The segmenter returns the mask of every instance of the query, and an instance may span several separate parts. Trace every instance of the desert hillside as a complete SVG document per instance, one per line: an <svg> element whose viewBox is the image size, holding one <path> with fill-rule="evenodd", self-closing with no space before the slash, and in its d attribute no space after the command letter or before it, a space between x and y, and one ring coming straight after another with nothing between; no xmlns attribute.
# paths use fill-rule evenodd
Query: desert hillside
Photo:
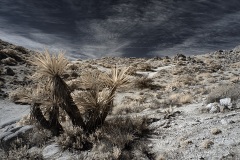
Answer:
<svg viewBox="0 0 240 160"><path fill-rule="evenodd" d="M59 116L56 121L62 126L59 133L54 134L52 128L46 129L37 122L36 117L30 115L34 109L34 104L39 104L44 117L50 121L49 104L52 98L47 96L48 86L42 80L44 76L36 80L35 74L41 71L34 61L38 53L0 40L0 156L4 159L102 159L148 159L152 160L199 159L203 160L222 159L236 160L240 158L240 103L239 99L240 93L239 77L240 69L240 52L238 48L228 51L223 50L196 56L187 56L180 54L173 57L135 58L103 57L105 58L68 61L61 59L67 65L59 66L63 70L60 77L67 86L66 93L76 106L81 115L84 115L83 121L87 121L89 112L99 109L92 107L88 96L98 95L95 105L103 105L112 103L105 121L95 129L85 132L84 127L75 127L68 112L60 107ZM125 75L121 80L121 85L115 90L114 85L114 94L105 99L104 95L109 93L105 84L109 79L101 79L102 75L107 77L114 73L119 77ZM64 88L59 88L58 93L65 94ZM113 83L119 84L117 80L108 83L109 87ZM95 90L90 90L94 83ZM55 55L55 59L60 58ZM96 92L96 83L98 88Z"/></svg>

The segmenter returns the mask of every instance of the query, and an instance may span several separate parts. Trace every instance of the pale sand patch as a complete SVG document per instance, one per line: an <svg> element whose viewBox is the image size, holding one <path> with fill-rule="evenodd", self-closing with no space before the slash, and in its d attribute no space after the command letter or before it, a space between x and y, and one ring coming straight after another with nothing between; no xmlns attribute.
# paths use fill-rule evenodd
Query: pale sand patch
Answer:
<svg viewBox="0 0 240 160"><path fill-rule="evenodd" d="M20 120L24 115L27 115L30 111L30 106L28 105L18 105L13 103L6 100L0 100L0 131L1 133L1 128L5 127L6 125L15 123L15 122Z"/></svg>

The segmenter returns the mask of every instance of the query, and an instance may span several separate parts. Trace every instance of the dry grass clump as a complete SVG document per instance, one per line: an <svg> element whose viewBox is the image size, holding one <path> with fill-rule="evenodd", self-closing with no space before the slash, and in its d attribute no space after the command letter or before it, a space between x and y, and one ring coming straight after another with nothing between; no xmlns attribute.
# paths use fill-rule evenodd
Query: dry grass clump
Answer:
<svg viewBox="0 0 240 160"><path fill-rule="evenodd" d="M199 147L203 149L209 149L214 143L214 142L208 139L205 139L200 145Z"/></svg>
<svg viewBox="0 0 240 160"><path fill-rule="evenodd" d="M89 142L89 138L87 137L82 129L83 128L77 127L71 127L67 129L66 128L65 132L58 137L56 139L57 143L65 150L66 149L83 150L89 149L92 148L92 144L93 143Z"/></svg>
<svg viewBox="0 0 240 160"><path fill-rule="evenodd" d="M184 104L191 103L193 99L192 95L188 94L181 93L177 93L175 94L171 94L169 97L170 103L173 104L181 105Z"/></svg>
<svg viewBox="0 0 240 160"><path fill-rule="evenodd" d="M152 71L152 66L148 63L138 63L136 66L137 70L144 71Z"/></svg>
<svg viewBox="0 0 240 160"><path fill-rule="evenodd" d="M240 77L238 76L234 76L230 78L229 81L233 83L239 83L240 81Z"/></svg>
<svg viewBox="0 0 240 160"><path fill-rule="evenodd" d="M17 88L16 90L11 92L10 94L9 92L9 99L13 102L17 104L30 104L31 102L32 101L28 98L30 97L30 92L31 94L32 90L31 88L24 87L20 87L22 88Z"/></svg>
<svg viewBox="0 0 240 160"><path fill-rule="evenodd" d="M185 104L190 103L194 100L193 99L192 95L188 94L183 94L185 95L180 96L179 103L181 104Z"/></svg>
<svg viewBox="0 0 240 160"><path fill-rule="evenodd" d="M240 68L240 62L236 62L229 65L233 68Z"/></svg>
<svg viewBox="0 0 240 160"><path fill-rule="evenodd" d="M197 82L194 76L184 75L176 77L176 81L178 81L178 82L183 84L184 85L195 85Z"/></svg>
<svg viewBox="0 0 240 160"><path fill-rule="evenodd" d="M70 87L68 88L72 91L82 88L81 87L81 80L77 79L72 79L74 80L70 80L65 83Z"/></svg>
<svg viewBox="0 0 240 160"><path fill-rule="evenodd" d="M209 94L207 98L206 103L209 104L207 103L220 102L218 101L222 98L231 98L232 101L234 101L238 99L239 99L240 93L240 88L239 84L222 84L224 85L217 86L213 89L212 90Z"/></svg>
<svg viewBox="0 0 240 160"><path fill-rule="evenodd" d="M103 67L108 68L112 68L114 66L112 64L106 63L102 63L98 64L101 65Z"/></svg>
<svg viewBox="0 0 240 160"><path fill-rule="evenodd" d="M13 141L9 144L7 145L10 145L8 149L4 148L4 150L5 150L3 155L0 156L2 156L1 159L13 160L26 159L32 159L43 160L43 158L39 148L35 147L38 149L33 150L29 149L34 145L36 145L40 147L40 146L44 140L45 139L41 139L41 143L38 144L34 143L33 142L32 136L32 132L29 132L29 133L25 135L20 138L18 138ZM27 138L28 136L28 140Z"/></svg>
<svg viewBox="0 0 240 160"><path fill-rule="evenodd" d="M26 146L23 146L19 148L14 148L8 152L7 152L3 155L2 155L1 159L12 160L27 159L34 160L32 159L37 160L43 160L43 157L41 153L33 152L29 152L29 147L25 145Z"/></svg>
<svg viewBox="0 0 240 160"><path fill-rule="evenodd" d="M220 70L221 68L222 70L222 65L215 63L210 63L208 67L209 72L216 72Z"/></svg>
<svg viewBox="0 0 240 160"><path fill-rule="evenodd" d="M137 70L136 67L130 66L127 72L128 75L135 75Z"/></svg>
<svg viewBox="0 0 240 160"><path fill-rule="evenodd" d="M138 113L149 107L148 105L140 105L139 102L135 101L134 101L127 103L123 103L114 107L112 111L112 114L117 115L122 115L132 113Z"/></svg>
<svg viewBox="0 0 240 160"><path fill-rule="evenodd" d="M178 89L183 87L185 85L183 83L176 80L173 80L170 84L169 82L165 88L165 90L169 92L170 90L170 92L173 91L177 90Z"/></svg>

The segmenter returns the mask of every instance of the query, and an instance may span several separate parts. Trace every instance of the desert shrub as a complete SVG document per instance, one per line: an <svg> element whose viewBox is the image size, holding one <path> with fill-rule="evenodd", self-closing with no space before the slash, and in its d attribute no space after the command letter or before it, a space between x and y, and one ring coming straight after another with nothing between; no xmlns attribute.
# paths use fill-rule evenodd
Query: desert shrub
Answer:
<svg viewBox="0 0 240 160"><path fill-rule="evenodd" d="M182 75L180 76L179 76L175 79L179 82L181 82L185 85L195 85L196 83L196 79L192 76L186 75Z"/></svg>
<svg viewBox="0 0 240 160"><path fill-rule="evenodd" d="M90 141L89 143L89 139L87 135L85 135L84 131L79 127L73 127L66 129L65 132L58 137L57 136L57 140L56 140L64 150L67 149L82 150L86 150L92 148L92 144Z"/></svg>
<svg viewBox="0 0 240 160"><path fill-rule="evenodd" d="M11 148L11 149L3 153L2 157L1 158L1 159L12 160L16 160L23 159L30 160L34 159L39 160L43 160L42 154L37 152L30 152L30 149L29 151L30 146L28 145L23 145L24 143L20 140L22 139L18 139L12 143Z"/></svg>
<svg viewBox="0 0 240 160"><path fill-rule="evenodd" d="M152 71L152 66L148 63L140 63L138 64L137 65L137 70L146 71Z"/></svg>
<svg viewBox="0 0 240 160"><path fill-rule="evenodd" d="M240 88L239 84L230 84L232 85L227 84L223 84L223 85L218 86L211 90L211 91L207 97L206 101L207 105L208 103L219 102L220 99L223 98L230 98L234 101L238 99L239 99L240 93Z"/></svg>
<svg viewBox="0 0 240 160"><path fill-rule="evenodd" d="M137 78L134 82L134 86L141 89L148 88L150 88L154 86L153 84L153 80L152 79L145 76Z"/></svg>
<svg viewBox="0 0 240 160"><path fill-rule="evenodd" d="M19 88L18 88L15 90L9 93L9 98L12 102L24 104L30 104L30 98L29 100L30 94L32 91L32 89L30 88L25 87L21 87Z"/></svg>
<svg viewBox="0 0 240 160"><path fill-rule="evenodd" d="M95 152L99 153L97 158L103 157L102 153L103 154L107 154L110 159L122 159L119 157L126 157L126 155L133 155L133 152L137 151L135 150L139 144L137 144L136 140L137 140L144 136L148 131L147 125L146 123L146 119L142 117L113 117L106 122L103 127L98 130L94 135L95 139L94 147L93 147L92 151Z"/></svg>
<svg viewBox="0 0 240 160"><path fill-rule="evenodd" d="M110 142L115 146L119 146L117 147L122 148L128 147L130 144L135 138L144 136L148 129L147 128L146 118L136 117L123 117L125 118L119 117L115 117L108 121L107 122L101 129L102 137L107 137Z"/></svg>

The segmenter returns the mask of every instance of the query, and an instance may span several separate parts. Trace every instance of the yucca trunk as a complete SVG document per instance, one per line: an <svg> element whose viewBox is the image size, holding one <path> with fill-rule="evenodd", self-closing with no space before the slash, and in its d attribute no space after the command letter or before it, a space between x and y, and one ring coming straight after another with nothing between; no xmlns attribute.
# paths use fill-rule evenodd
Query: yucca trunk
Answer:
<svg viewBox="0 0 240 160"><path fill-rule="evenodd" d="M34 103L31 107L31 115L46 129L50 130L54 136L59 136L63 131L63 129L60 123L59 122L58 118L59 110L58 106L55 104L54 103L51 112L50 110L49 116L49 120L46 119L43 114L40 108L40 105L42 104Z"/></svg>
<svg viewBox="0 0 240 160"><path fill-rule="evenodd" d="M92 133L96 131L96 129L97 129L103 126L105 120L108 114L112 107L112 102L110 102L106 107L104 110L100 111L99 110L95 111L91 114L89 119L86 123L86 130L84 130L88 133Z"/></svg>
<svg viewBox="0 0 240 160"><path fill-rule="evenodd" d="M69 89L67 85L62 79L60 76L57 75L52 78L53 88L53 99L58 102L60 107L67 113L71 120L73 124L73 125L81 127L85 130L86 126L84 122L81 114L78 108L74 102Z"/></svg>

